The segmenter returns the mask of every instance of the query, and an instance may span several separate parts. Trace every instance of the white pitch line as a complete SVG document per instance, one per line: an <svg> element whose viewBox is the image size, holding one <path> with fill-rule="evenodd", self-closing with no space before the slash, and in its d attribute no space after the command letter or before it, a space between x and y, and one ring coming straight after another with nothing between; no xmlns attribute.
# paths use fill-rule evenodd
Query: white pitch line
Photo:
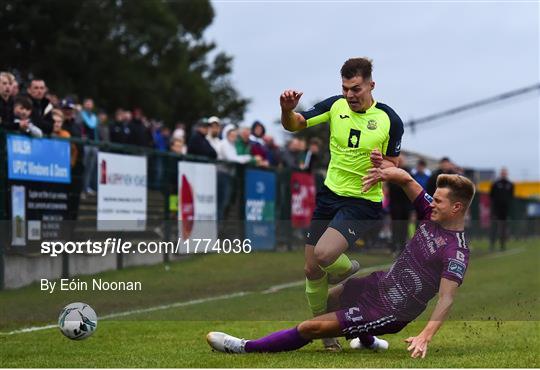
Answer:
<svg viewBox="0 0 540 370"><path fill-rule="evenodd" d="M510 249L505 251L494 253L496 254L491 254L485 257L485 259L491 259L503 257L520 253L524 252L527 249L523 247L519 247L521 248Z"/></svg>
<svg viewBox="0 0 540 370"><path fill-rule="evenodd" d="M127 316L135 314L144 313L173 308L188 306L208 302L239 297L255 293L253 292L236 292L229 294L204 298L181 302L171 303L173 304L162 305L140 309L131 310L122 312L113 313L101 316L100 320ZM50 325L39 326L20 329L9 332L0 332L0 335L11 335L38 331L57 328L57 325L50 324Z"/></svg>
<svg viewBox="0 0 540 370"><path fill-rule="evenodd" d="M173 308L182 307L220 300L234 298L249 295L257 292L235 292L235 293L186 301L163 305L108 314L100 317L100 319L109 319L143 313L151 312ZM268 294L275 293L284 289L300 286L304 284L306 280L299 280L291 282L272 286L267 289L259 293L264 294ZM54 324L50 324L48 325L32 327L14 330L10 332L0 332L0 335L11 335L39 331L55 328L58 326ZM516 248L485 257L486 258L496 258L520 253L526 250L526 248ZM387 268L391 266L391 264L383 264L360 269L357 273L367 273Z"/></svg>

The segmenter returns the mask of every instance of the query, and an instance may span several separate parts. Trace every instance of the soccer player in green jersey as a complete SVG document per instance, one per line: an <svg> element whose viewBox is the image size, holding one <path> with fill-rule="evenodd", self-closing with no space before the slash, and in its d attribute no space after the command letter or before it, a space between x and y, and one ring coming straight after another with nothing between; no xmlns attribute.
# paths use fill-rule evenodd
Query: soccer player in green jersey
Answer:
<svg viewBox="0 0 540 370"><path fill-rule="evenodd" d="M330 123L330 133L329 144L331 157L323 189L317 195L316 206L306 238L305 257L306 293L309 306L314 316L326 313L327 309L328 285L339 283L359 270L358 261L351 261L344 253L350 245L354 244L381 216L382 204L382 187L380 183L365 192L362 191L362 179L373 165L384 168L397 165L403 132L403 124L400 118L389 106L375 101L372 95L375 84L372 78L372 61L366 58L353 58L346 61L341 69L342 85L342 95L336 95L318 103L307 111L301 112L294 111L303 93L295 90L285 90L280 97L282 126L287 130L293 132L325 122ZM323 340L326 349L339 350L340 346L336 339ZM382 162L379 155L371 155L373 150L382 152Z"/></svg>

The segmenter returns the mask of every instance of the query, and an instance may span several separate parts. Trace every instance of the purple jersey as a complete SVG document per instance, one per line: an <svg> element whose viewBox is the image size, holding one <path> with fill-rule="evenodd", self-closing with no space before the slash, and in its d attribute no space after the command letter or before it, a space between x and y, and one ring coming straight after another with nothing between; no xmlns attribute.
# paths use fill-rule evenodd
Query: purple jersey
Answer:
<svg viewBox="0 0 540 370"><path fill-rule="evenodd" d="M446 230L436 223L430 221L431 211L430 203L433 199L423 190L415 201L414 205L418 215L419 225L416 233L396 260L389 271L385 273L378 273L377 290L364 295L366 299L363 305L370 310L376 309L381 314L392 314L400 321L411 321L423 312L429 300L438 293L441 278L445 278L456 282L461 285L469 261L469 252L463 232Z"/></svg>

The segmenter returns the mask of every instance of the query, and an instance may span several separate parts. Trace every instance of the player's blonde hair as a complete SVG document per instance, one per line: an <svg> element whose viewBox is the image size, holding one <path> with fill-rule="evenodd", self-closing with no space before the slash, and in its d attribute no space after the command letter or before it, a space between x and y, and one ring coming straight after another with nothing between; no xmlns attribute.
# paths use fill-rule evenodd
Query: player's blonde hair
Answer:
<svg viewBox="0 0 540 370"><path fill-rule="evenodd" d="M449 195L452 201L456 202L460 202L464 204L466 210L470 205L475 194L475 187L472 181L464 176L453 174L442 174L437 177L436 184L437 188L446 188L450 190Z"/></svg>

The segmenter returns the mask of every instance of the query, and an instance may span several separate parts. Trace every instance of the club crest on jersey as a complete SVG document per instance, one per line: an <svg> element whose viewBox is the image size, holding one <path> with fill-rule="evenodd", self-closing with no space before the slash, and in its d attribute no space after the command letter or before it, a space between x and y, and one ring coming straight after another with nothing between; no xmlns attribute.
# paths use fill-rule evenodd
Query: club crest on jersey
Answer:
<svg viewBox="0 0 540 370"><path fill-rule="evenodd" d="M435 237L434 241L437 247L440 248L446 245L446 242L444 238L440 236L436 238Z"/></svg>
<svg viewBox="0 0 540 370"><path fill-rule="evenodd" d="M371 130L375 130L377 127L377 122L374 120L369 120L367 124L367 128Z"/></svg>
<svg viewBox="0 0 540 370"><path fill-rule="evenodd" d="M359 130L351 129L350 128L350 132L348 142L348 147L353 148L358 148L359 146L360 136L361 132Z"/></svg>

